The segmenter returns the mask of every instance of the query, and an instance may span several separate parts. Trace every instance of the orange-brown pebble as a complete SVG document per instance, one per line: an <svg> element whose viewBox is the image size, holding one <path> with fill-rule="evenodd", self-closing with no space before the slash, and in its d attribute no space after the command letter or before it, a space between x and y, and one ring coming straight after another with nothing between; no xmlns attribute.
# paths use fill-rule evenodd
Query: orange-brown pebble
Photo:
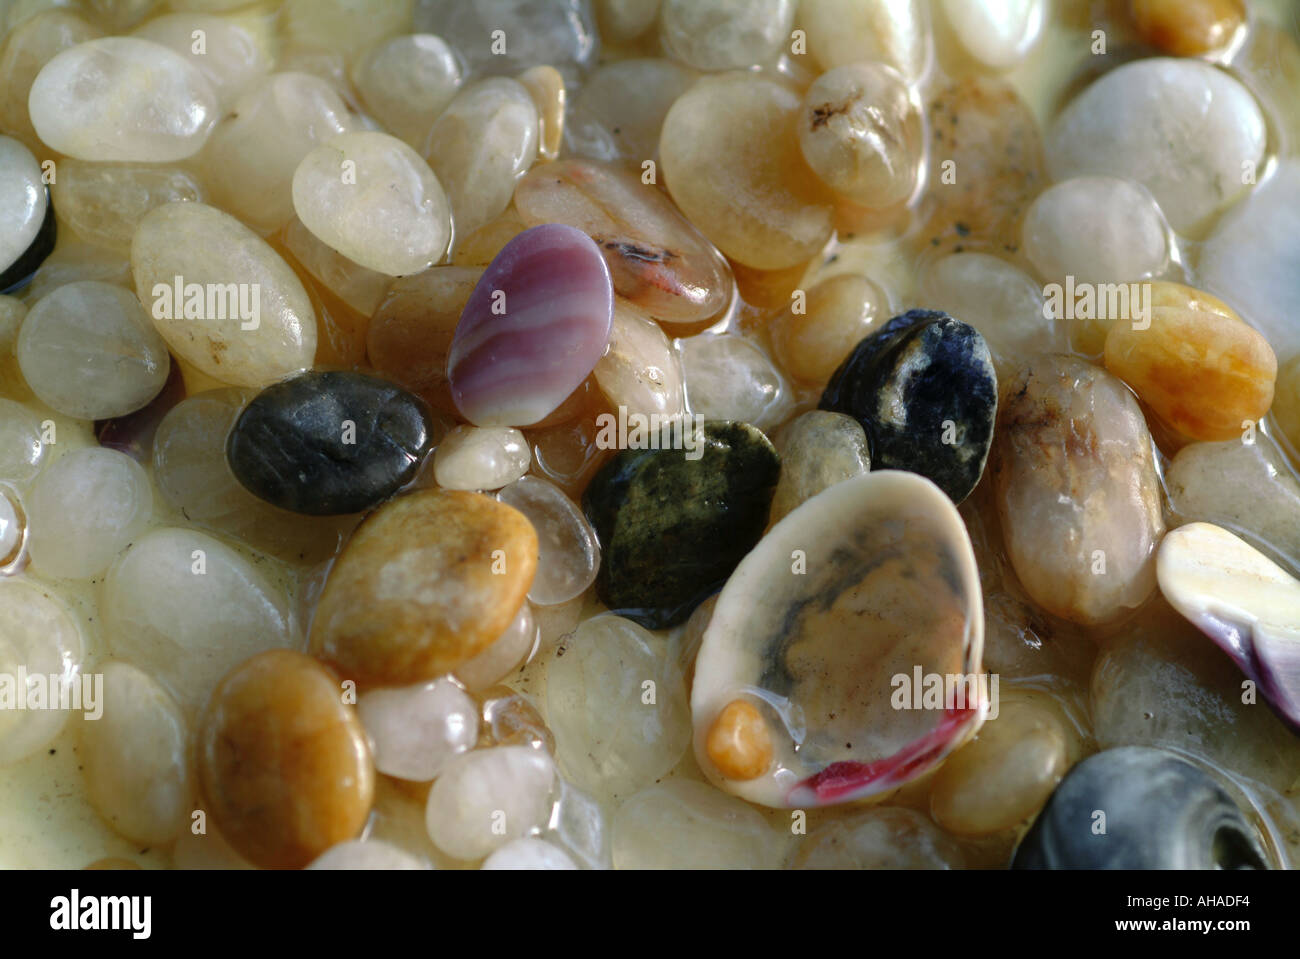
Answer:
<svg viewBox="0 0 1300 959"><path fill-rule="evenodd" d="M137 863L123 858L115 857L107 857L95 861L85 867L85 871L98 870L140 870L141 868Z"/></svg>
<svg viewBox="0 0 1300 959"><path fill-rule="evenodd" d="M1167 53L1177 56L1196 56L1217 50L1226 45L1245 20L1246 12L1242 0L1132 0L1133 20L1139 34L1145 42Z"/></svg>
<svg viewBox="0 0 1300 959"><path fill-rule="evenodd" d="M353 707L344 703L339 677L311 657L291 650L272 650L250 658L226 675L214 692L199 727L197 765L205 805L221 834L240 855L263 868L301 868L336 843L357 837L372 807L376 776L364 729Z"/></svg>
<svg viewBox="0 0 1300 959"><path fill-rule="evenodd" d="M771 765L773 754L773 746L766 723L757 708L742 700L734 700L726 705L714 721L707 734L706 745L707 755L719 772L728 779L742 781L754 779L764 774Z"/></svg>
<svg viewBox="0 0 1300 959"><path fill-rule="evenodd" d="M310 638L311 651L363 685L404 685L443 677L487 648L512 623L532 583L538 558L538 538L530 522L517 510L483 494L424 488L390 501L365 518L330 571L316 611Z"/></svg>
<svg viewBox="0 0 1300 959"><path fill-rule="evenodd" d="M805 302L794 303L772 321L771 332L773 345L782 364L792 376L807 383L824 386L840 364L860 341L868 335L888 314L888 301L882 290L865 277L857 274L840 274L820 282L807 291Z"/></svg>

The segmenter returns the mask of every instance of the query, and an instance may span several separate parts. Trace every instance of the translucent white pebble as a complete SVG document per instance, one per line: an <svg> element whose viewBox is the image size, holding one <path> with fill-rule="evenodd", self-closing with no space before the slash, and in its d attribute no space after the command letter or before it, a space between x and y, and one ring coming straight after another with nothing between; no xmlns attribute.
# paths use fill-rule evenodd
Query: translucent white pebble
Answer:
<svg viewBox="0 0 1300 959"><path fill-rule="evenodd" d="M285 229L283 236L285 246L296 260L319 282L364 317L370 317L377 311L394 279L390 276L361 266L324 243L295 217Z"/></svg>
<svg viewBox="0 0 1300 959"><path fill-rule="evenodd" d="M525 476L500 491L497 498L523 513L532 524L538 536L539 548L538 568L528 594L531 601L542 606L562 604L584 593L595 579L600 564L600 550L594 531L581 511L559 487L540 477Z"/></svg>
<svg viewBox="0 0 1300 959"><path fill-rule="evenodd" d="M205 76L211 85L223 114L230 108L241 94L270 73L274 60L274 39L272 18L254 16L230 17L180 12L153 18L134 31L133 36L160 44L183 56Z"/></svg>
<svg viewBox="0 0 1300 959"><path fill-rule="evenodd" d="M88 715L80 727L80 756L88 799L100 815L118 832L132 841L146 844L171 842L188 823L192 792L188 764L188 730L184 717L172 697L145 672L127 663L112 661L99 668L103 678L101 716Z"/></svg>
<svg viewBox="0 0 1300 959"><path fill-rule="evenodd" d="M680 342L688 405L691 411L711 419L727 419L747 422L762 430L769 430L788 418L793 409L791 387L761 349L742 337L731 335L685 337Z"/></svg>
<svg viewBox="0 0 1300 959"><path fill-rule="evenodd" d="M443 256L451 235L450 208L441 184L420 155L403 141L382 132L364 131L343 134L312 150L297 167L292 180L293 205L300 220L324 243L360 265L394 276L421 272Z"/></svg>
<svg viewBox="0 0 1300 959"><path fill-rule="evenodd" d="M672 104L699 76L695 70L668 59L627 59L608 63L598 68L579 89L564 135L575 152L601 159L630 158L639 162L656 157L663 120Z"/></svg>
<svg viewBox="0 0 1300 959"><path fill-rule="evenodd" d="M0 487L0 575L9 572L20 558L25 537L25 519L15 495L10 491Z"/></svg>
<svg viewBox="0 0 1300 959"><path fill-rule="evenodd" d="M346 841L332 846L304 868L311 870L350 870L371 871L394 870L419 870L430 868L419 859L392 843L374 839Z"/></svg>
<svg viewBox="0 0 1300 959"><path fill-rule="evenodd" d="M546 823L550 807L549 797L555 777L554 763L548 753L526 746L500 746L468 752L454 759L438 777L430 791L426 807L426 824L430 838L440 850L460 860L473 861L482 859L512 840L530 835Z"/></svg>
<svg viewBox="0 0 1300 959"><path fill-rule="evenodd" d="M17 24L8 35L0 52L0 127L26 139L35 138L28 105L29 95L33 81L46 63L61 51L86 41L103 36L103 31L67 8L42 11Z"/></svg>
<svg viewBox="0 0 1300 959"><path fill-rule="evenodd" d="M795 869L846 870L881 869L951 869L964 867L964 859L960 846L921 813L905 807L882 806L842 819L835 819L818 828L799 841L791 865Z"/></svg>
<svg viewBox="0 0 1300 959"><path fill-rule="evenodd" d="M25 253L36 238L45 219L48 206L48 200L40 166L30 150L19 141L7 136L0 136L0 224L4 225L0 233L0 272L5 271Z"/></svg>
<svg viewBox="0 0 1300 959"><path fill-rule="evenodd" d="M462 81L462 73L454 52L441 37L430 34L415 34L394 37L378 45L356 63L352 71L352 80L367 110L393 134L414 147L422 148L433 123L454 97Z"/></svg>
<svg viewBox="0 0 1300 959"><path fill-rule="evenodd" d="M150 480L142 467L127 455L107 448L89 447L66 453L45 470L34 485L29 501L29 547L34 567L48 576L86 580L103 572L115 558L144 528L153 510Z"/></svg>
<svg viewBox="0 0 1300 959"><path fill-rule="evenodd" d="M34 695L38 692L47 693L46 704L53 700L47 695L71 695L73 683L80 683L79 671L83 653L83 640L77 625L62 604L53 597L48 587L38 587L19 580L2 580L0 584L0 703L15 707L22 692L15 680L25 669L30 689L24 705L35 705ZM0 713L0 766L15 762L39 750L59 734L72 711L67 709L32 708L1 708Z"/></svg>
<svg viewBox="0 0 1300 959"><path fill-rule="evenodd" d="M943 10L960 42L973 57L985 65L997 69L1009 68L1022 61L1041 35L1045 17L1045 0L943 0Z"/></svg>
<svg viewBox="0 0 1300 959"><path fill-rule="evenodd" d="M652 785L636 794L621 806L613 818L613 861L616 869L771 869L779 867L784 852L782 838L753 807L710 786L694 781L675 780L659 785Z"/></svg>
<svg viewBox="0 0 1300 959"><path fill-rule="evenodd" d="M203 147L219 114L218 100L207 78L185 58L158 43L127 37L107 37L81 43L58 54L41 69L28 96L31 119L41 140L60 153L84 160L170 162L192 156Z"/></svg>
<svg viewBox="0 0 1300 959"><path fill-rule="evenodd" d="M612 865L608 816L600 803L562 778L559 782L558 797L552 810L547 837L562 846L575 860L581 868L597 870L611 869Z"/></svg>
<svg viewBox="0 0 1300 959"><path fill-rule="evenodd" d="M410 29L413 0L286 0L281 11L286 42L289 47L335 52L349 60L361 50L390 35Z"/></svg>
<svg viewBox="0 0 1300 959"><path fill-rule="evenodd" d="M613 406L625 408L629 414L676 416L684 410L682 361L660 326L622 299L616 297L609 345L607 351L596 364L593 372L601 390Z"/></svg>
<svg viewBox="0 0 1300 959"><path fill-rule="evenodd" d="M530 837L526 837L512 841L494 852L482 863L481 870L575 870L579 867L574 862L561 848L545 840Z"/></svg>
<svg viewBox="0 0 1300 959"><path fill-rule="evenodd" d="M477 427L462 425L451 430L437 447L434 458L435 478L439 486L447 489L470 490L495 490L514 482L527 472L531 459L530 449L522 432L512 427Z"/></svg>
<svg viewBox="0 0 1300 959"><path fill-rule="evenodd" d="M25 380L40 399L56 411L80 419L104 419L134 412L147 404L164 386L171 365L167 347L134 294L128 289L106 283L91 281L65 284L34 304L25 318L17 343L17 358Z"/></svg>
<svg viewBox="0 0 1300 959"><path fill-rule="evenodd" d="M93 280L130 288L132 282L129 249L117 248L112 249L79 241L66 235L36 272L30 285L24 292L29 302L35 302L67 283Z"/></svg>
<svg viewBox="0 0 1300 959"><path fill-rule="evenodd" d="M367 691L357 700L358 713L370 739L376 768L382 773L402 779L423 782L433 780L456 755L472 748L478 737L479 706L454 682L448 679L397 688L383 688Z"/></svg>
<svg viewBox="0 0 1300 959"><path fill-rule="evenodd" d="M0 399L0 480L18 484L26 484L39 473L45 457L46 447L42 440L42 420L26 406L8 399Z"/></svg>
<svg viewBox="0 0 1300 959"><path fill-rule="evenodd" d="M105 581L100 605L108 646L114 656L147 668L173 693L188 716L202 708L213 686L236 664L262 650L289 645L289 614L286 593L240 554L213 537L192 529L158 528L143 536L112 566Z"/></svg>
<svg viewBox="0 0 1300 959"><path fill-rule="evenodd" d="M867 60L881 61L898 70L910 81L915 81L923 70L928 54L928 30L920 0L812 0L801 4L796 25L806 31L808 51L824 69Z"/></svg>
<svg viewBox="0 0 1300 959"><path fill-rule="evenodd" d="M518 667L537 649L539 642L539 628L529 603L525 602L508 628L491 645L455 670L455 676L470 692L486 689L504 678Z"/></svg>
<svg viewBox="0 0 1300 959"><path fill-rule="evenodd" d="M69 159L58 163L56 180L51 188L59 218L85 239L106 247L127 247L142 217L155 207L177 200L204 201L205 190L191 173L181 167L146 164L93 163Z"/></svg>
<svg viewBox="0 0 1300 959"><path fill-rule="evenodd" d="M773 59L788 39L797 4L792 0L663 0L660 12L660 35L665 51L673 58L701 70L724 70L741 68Z"/></svg>

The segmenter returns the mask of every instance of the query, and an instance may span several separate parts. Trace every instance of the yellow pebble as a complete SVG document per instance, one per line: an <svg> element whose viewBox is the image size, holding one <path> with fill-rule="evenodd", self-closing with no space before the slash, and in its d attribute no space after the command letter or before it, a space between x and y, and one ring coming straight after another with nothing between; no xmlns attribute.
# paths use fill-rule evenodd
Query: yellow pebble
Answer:
<svg viewBox="0 0 1300 959"><path fill-rule="evenodd" d="M773 755L773 747L766 723L760 713L753 705L741 700L734 700L724 707L708 731L706 743L707 755L721 774L729 779L743 781L760 777L770 767Z"/></svg>
<svg viewBox="0 0 1300 959"><path fill-rule="evenodd" d="M1133 0L1132 7L1133 20L1140 36L1147 43L1167 53L1177 56L1196 56L1217 50L1225 45L1244 21L1246 13L1242 0Z"/></svg>
<svg viewBox="0 0 1300 959"><path fill-rule="evenodd" d="M807 291L806 301L802 296L772 322L771 333L773 345L785 369L796 379L823 387L840 364L860 341L870 333L887 314L888 304L883 292L869 280L857 274L841 274L824 280Z"/></svg>

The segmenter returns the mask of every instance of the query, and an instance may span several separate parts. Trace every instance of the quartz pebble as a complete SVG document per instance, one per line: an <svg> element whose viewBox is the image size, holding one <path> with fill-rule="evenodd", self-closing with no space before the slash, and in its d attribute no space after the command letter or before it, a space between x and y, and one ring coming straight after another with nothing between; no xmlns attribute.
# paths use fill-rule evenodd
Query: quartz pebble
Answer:
<svg viewBox="0 0 1300 959"><path fill-rule="evenodd" d="M429 868L426 864L400 847L382 840L368 839L364 840L348 840L332 846L303 868L314 870L377 871L402 870L420 870Z"/></svg>
<svg viewBox="0 0 1300 959"><path fill-rule="evenodd" d="M474 657L456 668L455 676L470 692L477 692L491 687L502 680L528 660L538 647L540 638L539 629L529 604L525 603L505 631L485 649Z"/></svg>
<svg viewBox="0 0 1300 959"><path fill-rule="evenodd" d="M286 228L283 234L284 246L298 263L322 286L341 300L348 307L365 318L373 317L394 281L391 276L364 267L335 250L322 241L295 217Z"/></svg>
<svg viewBox="0 0 1300 959"><path fill-rule="evenodd" d="M917 80L926 65L928 54L927 30L924 13L918 0L816 0L801 4L796 25L806 31L809 51L824 70L861 61L880 61L896 69L910 82Z"/></svg>
<svg viewBox="0 0 1300 959"><path fill-rule="evenodd" d="M1134 25L1144 41L1174 56L1194 57L1224 48L1246 20L1246 10L1241 0L1134 0L1131 11Z"/></svg>
<svg viewBox="0 0 1300 959"><path fill-rule="evenodd" d="M447 489L470 490L497 490L518 480L527 472L531 461L531 454L523 434L513 427L488 427L458 426L446 435L438 446L434 458L435 477L439 486Z"/></svg>
<svg viewBox="0 0 1300 959"><path fill-rule="evenodd" d="M995 69L1008 69L1023 61L1040 37L1046 15L1044 0L943 0L943 11L959 40L968 53L982 64Z"/></svg>
<svg viewBox="0 0 1300 959"><path fill-rule="evenodd" d="M663 121L674 101L692 85L698 76L696 71L669 59L648 58L619 60L600 66L579 89L566 124L565 139L572 152L602 160L628 159L640 162L656 157Z"/></svg>
<svg viewBox="0 0 1300 959"><path fill-rule="evenodd" d="M393 276L418 273L442 258L451 236L451 210L441 184L418 153L396 137L373 131L344 133L311 150L297 167L292 182L294 208L301 222L323 242L359 265Z"/></svg>
<svg viewBox="0 0 1300 959"><path fill-rule="evenodd" d="M674 780L646 787L620 806L612 821L612 846L614 867L621 870L668 869L778 869L785 849L782 838L755 809L700 782Z"/></svg>
<svg viewBox="0 0 1300 959"><path fill-rule="evenodd" d="M0 672L9 677L17 676L20 669L25 669L29 680L40 676L45 682L32 682L28 697L43 689L47 695L46 704L62 693L70 693L73 685L83 681L80 673L84 646L81 630L63 604L52 597L50 590L22 580L0 579ZM59 735L72 712L64 709L0 709L0 767L14 763L35 753ZM49 677L58 677L52 684Z"/></svg>
<svg viewBox="0 0 1300 959"><path fill-rule="evenodd" d="M426 810L426 820L429 836L441 851L460 860L471 861L482 859L514 840L526 837L545 824L550 807L549 798L556 777L553 761L547 753L524 746L500 746L466 753L451 762L435 782L429 794Z"/></svg>
<svg viewBox="0 0 1300 959"><path fill-rule="evenodd" d="M366 518L335 562L320 598L311 630L312 653L338 665L346 677L363 683L404 684L440 677L486 649L512 623L532 582L537 562L537 537L527 519L516 510L478 493L421 489L388 502Z"/></svg>
<svg viewBox="0 0 1300 959"><path fill-rule="evenodd" d="M482 275L461 316L447 358L448 378L457 409L476 426L521 426L536 423L552 412L587 378L608 343L612 321L613 297L609 271L594 242L580 231L562 224L546 224L528 230L511 240Z"/></svg>
<svg viewBox="0 0 1300 959"><path fill-rule="evenodd" d="M725 334L689 337L682 340L680 348L688 405L692 412L710 419L747 422L761 430L768 431L787 419L792 411L794 403L790 386L761 349L748 340L736 335Z"/></svg>
<svg viewBox="0 0 1300 959"><path fill-rule="evenodd" d="M555 754L554 736L537 709L527 697L506 686L499 685L474 693L481 706L480 736L476 748L499 746L523 746Z"/></svg>
<svg viewBox="0 0 1300 959"><path fill-rule="evenodd" d="M868 473L870 466L870 455L866 436L860 424L849 415L819 410L802 414L785 425L772 439L781 461L781 473L771 507L770 522L774 524L798 506L835 483Z"/></svg>
<svg viewBox="0 0 1300 959"><path fill-rule="evenodd" d="M285 0L281 11L282 27L287 45L291 48L336 54L349 62L362 51L391 35L410 30L414 0Z"/></svg>
<svg viewBox="0 0 1300 959"><path fill-rule="evenodd" d="M196 747L199 781L212 819L232 846L243 856L262 868L302 868L333 846L359 835L371 807L375 786L375 772L364 731L353 707L344 704L337 676L303 653L274 649L251 658L227 674L216 689L200 723Z"/></svg>
<svg viewBox="0 0 1300 959"><path fill-rule="evenodd" d="M318 330L313 306L296 274L273 249L234 217L205 204L175 202L156 208L143 218L131 244L131 264L137 295L153 317L155 326L176 355L219 382L240 386L263 386L313 363ZM179 295L174 286L184 283Z"/></svg>
<svg viewBox="0 0 1300 959"><path fill-rule="evenodd" d="M769 329L777 356L785 370L800 381L823 387L836 369L858 343L877 325L888 310L888 299L878 285L860 274L843 273L821 280L771 322Z"/></svg>
<svg viewBox="0 0 1300 959"><path fill-rule="evenodd" d="M1144 603L1154 590L1154 553L1165 529L1150 435L1133 394L1114 376L1075 358L1050 353L1030 360L1005 387L1002 424L992 469L1006 547L1016 574L1031 597L1050 613L1086 626L1118 619Z"/></svg>
<svg viewBox="0 0 1300 959"><path fill-rule="evenodd" d="M24 485L34 479L44 465L47 449L42 437L42 420L26 406L9 399L0 399L0 480Z"/></svg>
<svg viewBox="0 0 1300 959"><path fill-rule="evenodd" d="M501 490L496 498L517 510L528 519L537 534L539 547L538 570L529 592L529 600L541 606L553 606L567 602L583 594L595 579L600 563L600 551L595 532L573 501L555 485L540 477L524 476Z"/></svg>
<svg viewBox="0 0 1300 959"><path fill-rule="evenodd" d="M550 63L569 78L574 78L595 62L599 49L590 0L554 0L548 3L497 3L485 5L479 0L417 0L413 24L417 31L435 34L443 38L466 60L470 71L475 74L514 74L533 66ZM494 31L500 31L505 44L495 43Z"/></svg>
<svg viewBox="0 0 1300 959"><path fill-rule="evenodd" d="M34 302L69 283L84 281L99 281L129 288L132 284L129 249L110 249L66 237L44 261L30 279L31 284L25 294L29 302Z"/></svg>
<svg viewBox="0 0 1300 959"><path fill-rule="evenodd" d="M169 843L188 825L192 790L188 762L188 731L186 721L172 697L144 671L125 663L110 662L98 668L103 677L102 714L94 720L80 724L80 755L88 798L96 810L117 832L133 841L147 845Z"/></svg>
<svg viewBox="0 0 1300 959"><path fill-rule="evenodd" d="M41 140L60 153L82 160L169 162L191 157L205 145L220 112L215 92L203 73L185 58L158 43L130 37L107 37L84 42L55 55L41 70L32 85L28 101L32 121Z"/></svg>
<svg viewBox="0 0 1300 959"><path fill-rule="evenodd" d="M81 419L102 419L129 414L145 406L163 388L168 376L170 363L167 347L132 291L112 284L91 281L65 284L32 305L24 321L17 343L17 358L26 382L40 399L56 411Z"/></svg>
<svg viewBox="0 0 1300 959"><path fill-rule="evenodd" d="M486 870L576 870L578 867L564 850L545 840L526 837L511 842L501 847L487 857L480 868Z"/></svg>
<svg viewBox="0 0 1300 959"><path fill-rule="evenodd" d="M792 868L821 870L922 869L942 870L962 868L966 862L959 845L931 822L924 814L903 807L880 807L843 819L838 819L817 828L800 842L792 862Z"/></svg>
<svg viewBox="0 0 1300 959"><path fill-rule="evenodd" d="M6 575L18 569L24 556L27 532L25 515L15 494L0 486L0 575Z"/></svg>
<svg viewBox="0 0 1300 959"><path fill-rule="evenodd" d="M615 297L608 351L594 364L593 375L611 406L625 409L628 415L674 417L684 412L685 398L681 357L675 350L660 326L620 297Z"/></svg>
<svg viewBox="0 0 1300 959"><path fill-rule="evenodd" d="M103 36L103 31L79 15L75 9L54 7L40 12L13 26L0 50L0 126L30 142L36 135L29 108L29 96L33 82L47 62L63 50ZM6 32L0 28L0 37Z"/></svg>
<svg viewBox="0 0 1300 959"><path fill-rule="evenodd" d="M15 296L0 294L0 397L7 397L11 400L28 400L33 395L23 379L14 354L18 335L27 311L27 305ZM0 451L0 478L3 474L4 453ZM5 420L0 415L0 424Z"/></svg>
<svg viewBox="0 0 1300 959"><path fill-rule="evenodd" d="M33 274L54 248L56 228L48 190L42 180L41 168L29 150L19 141L7 136L0 136L0 221L5 224L4 234L0 236L0 293L11 292L26 284Z"/></svg>
<svg viewBox="0 0 1300 959"><path fill-rule="evenodd" d="M794 0L662 0L659 19L661 43L669 57L701 70L724 70L737 69L774 60L789 38L796 7Z"/></svg>
<svg viewBox="0 0 1300 959"><path fill-rule="evenodd" d="M668 643L627 619L607 614L584 621L547 667L547 714L556 737L558 758L566 779L599 796L624 797L659 780L678 763L690 744L690 723L686 692L682 676L668 654Z"/></svg>
<svg viewBox="0 0 1300 959"><path fill-rule="evenodd" d="M376 769L383 774L411 781L426 782L434 780L454 757L474 746L478 737L478 705L454 682L446 678L411 686L369 690L356 701L358 715L370 739Z"/></svg>
<svg viewBox="0 0 1300 959"><path fill-rule="evenodd" d="M57 179L52 188L59 215L77 234L91 242L110 248L128 248L141 219L151 210L168 202L185 200L203 202L207 193L190 171L178 166L159 166L151 164L115 164L86 162L71 159L60 162Z"/></svg>
<svg viewBox="0 0 1300 959"><path fill-rule="evenodd" d="M661 0L596 0L595 5L601 36L618 41L630 41L642 36L656 22L661 4Z"/></svg>
<svg viewBox="0 0 1300 959"><path fill-rule="evenodd" d="M604 807L590 796L562 779L558 783L558 798L553 805L547 838L563 847L580 868L595 870L607 870L613 867L610 843L610 825Z"/></svg>
<svg viewBox="0 0 1300 959"><path fill-rule="evenodd" d="M133 36L165 46L185 59L202 73L210 84L222 116L229 110L243 93L270 73L274 60L274 39L270 23L254 16L226 17L201 13L177 12L153 18L135 30Z"/></svg>
<svg viewBox="0 0 1300 959"><path fill-rule="evenodd" d="M455 53L441 37L430 34L409 34L393 37L377 45L354 65L351 74L352 82L368 111L392 133L413 147L420 148L435 120L454 97L462 82L462 72Z"/></svg>
<svg viewBox="0 0 1300 959"><path fill-rule="evenodd" d="M553 67L542 65L530 68L519 75L518 80L528 91L538 112L539 124L538 155L543 160L555 160L562 145L567 94L563 76Z"/></svg>

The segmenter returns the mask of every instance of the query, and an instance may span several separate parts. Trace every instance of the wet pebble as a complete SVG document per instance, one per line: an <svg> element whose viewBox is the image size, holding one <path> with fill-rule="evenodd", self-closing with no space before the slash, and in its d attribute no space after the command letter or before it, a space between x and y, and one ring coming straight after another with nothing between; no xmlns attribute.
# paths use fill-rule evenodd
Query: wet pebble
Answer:
<svg viewBox="0 0 1300 959"><path fill-rule="evenodd" d="M896 69L910 82L915 81L925 66L928 55L928 40L924 12L917 0L819 0L801 5L796 26L806 30L809 51L824 70L861 61L880 61Z"/></svg>
<svg viewBox="0 0 1300 959"><path fill-rule="evenodd" d="M823 280L806 291L806 297L794 303L771 322L769 330L777 358L787 372L800 381L823 387L855 346L886 318L889 305L886 293L866 276L845 272Z"/></svg>
<svg viewBox="0 0 1300 959"><path fill-rule="evenodd" d="M1174 56L1194 57L1224 48L1246 21L1246 10L1242 0L1134 0L1131 6L1132 19L1140 37L1146 42Z"/></svg>
<svg viewBox="0 0 1300 959"><path fill-rule="evenodd" d="M418 149L423 147L427 134L438 116L454 97L462 82L462 71L454 51L442 37L427 33L400 35L380 43L354 65L351 74L352 82L369 112L393 134Z"/></svg>
<svg viewBox="0 0 1300 959"><path fill-rule="evenodd" d="M35 478L44 464L47 448L42 439L42 421L32 410L20 403L7 399L0 399L0 480L23 485Z"/></svg>
<svg viewBox="0 0 1300 959"><path fill-rule="evenodd" d="M700 70L717 71L743 68L775 59L788 40L797 4L791 0L662 0L659 17L660 37L665 52L672 58Z"/></svg>
<svg viewBox="0 0 1300 959"><path fill-rule="evenodd" d="M657 58L633 58L602 64L578 90L566 125L565 138L573 152L603 160L629 159L639 162L656 157L663 121L673 103L699 77L697 72L672 60Z"/></svg>
<svg viewBox="0 0 1300 959"><path fill-rule="evenodd" d="M674 779L661 785L652 785L635 794L618 808L612 823L613 862L616 869L776 869L780 865L785 847L782 838L754 808L703 783Z"/></svg>
<svg viewBox="0 0 1300 959"><path fill-rule="evenodd" d="M66 7L50 7L18 23L11 20L8 34L0 51L0 117L3 127L29 140L36 138L29 107L29 96L33 82L46 63L63 50L103 36L103 31L78 13L77 9Z"/></svg>
<svg viewBox="0 0 1300 959"><path fill-rule="evenodd" d="M799 843L791 865L796 869L835 870L892 869L957 869L965 866L965 858L959 845L921 813L904 807L882 807L830 822L814 830Z"/></svg>
<svg viewBox="0 0 1300 959"><path fill-rule="evenodd" d="M564 126L567 100L567 92L563 76L554 68L548 65L539 65L524 71L517 78L529 93L538 112L539 123L538 155L541 160L552 161L556 159L563 141Z"/></svg>
<svg viewBox="0 0 1300 959"><path fill-rule="evenodd" d="M624 408L629 415L672 417L683 413L685 400L681 356L674 348L661 327L620 297L615 297L608 351L596 362L592 374L611 406Z"/></svg>
<svg viewBox="0 0 1300 959"><path fill-rule="evenodd" d="M481 869L488 870L576 870L578 867L563 849L545 840L526 837L511 842L493 852L482 864Z"/></svg>
<svg viewBox="0 0 1300 959"><path fill-rule="evenodd" d="M56 226L48 189L43 183L42 170L35 157L19 140L0 135L0 221L6 225L0 240L0 293L12 292L26 285L32 275L53 250L55 244Z"/></svg>
<svg viewBox="0 0 1300 959"><path fill-rule="evenodd" d="M681 341L680 352L688 405L693 413L715 420L734 420L748 423L761 430L770 431L788 418L795 405L790 385L760 348L740 335L723 334L688 337Z"/></svg>
<svg viewBox="0 0 1300 959"><path fill-rule="evenodd" d="M556 0L550 3L511 3L486 6L476 0L417 0L414 17L416 31L436 34L444 39L465 58L471 71L480 74L513 74L536 65L549 64L561 69L569 77L574 77L594 63L599 47L590 0ZM493 44L494 30L502 31L505 38L504 48Z"/></svg>
<svg viewBox="0 0 1300 959"><path fill-rule="evenodd" d="M499 491L498 499L516 509L529 520L537 534L539 547L538 570L529 592L529 599L540 606L555 606L572 600L583 594L595 579L600 563L600 549L595 534L586 518L574 503L559 487L538 476L524 476Z"/></svg>
<svg viewBox="0 0 1300 959"><path fill-rule="evenodd" d="M454 757L474 746L478 737L478 705L453 681L444 678L411 686L375 689L366 692L357 700L357 713L370 739L376 770L387 775L418 782L432 781Z"/></svg>
<svg viewBox="0 0 1300 959"><path fill-rule="evenodd" d="M525 603L505 631L484 650L456 668L455 677L469 691L476 692L489 688L502 681L529 659L538 647L540 639L539 629L530 604Z"/></svg>
<svg viewBox="0 0 1300 959"><path fill-rule="evenodd" d="M146 164L95 163L69 159L61 162L52 191L59 215L83 238L109 248L128 247L141 219L151 210L168 202L185 200L203 202L207 193L194 175L183 167Z"/></svg>
<svg viewBox="0 0 1300 959"><path fill-rule="evenodd" d="M29 676L60 677L54 684L55 695L65 686L80 683L84 641L79 626L63 603L51 596L49 590L22 580L0 579L0 672L12 678L23 668ZM58 736L71 714L70 710L58 709L0 709L0 767L17 762L35 753Z"/></svg>
<svg viewBox="0 0 1300 959"><path fill-rule="evenodd" d="M1041 36L1047 13L1045 0L943 0L942 9L961 44L971 56L985 66L1002 70L1008 69L1022 62Z"/></svg>
<svg viewBox="0 0 1300 959"><path fill-rule="evenodd" d="M545 824L550 808L549 798L556 777L553 759L546 753L524 746L499 746L466 753L452 761L435 782L427 800L426 821L429 835L436 846L446 854L463 861L483 859L512 841L527 837Z"/></svg>
<svg viewBox="0 0 1300 959"><path fill-rule="evenodd" d="M870 455L866 436L860 424L849 415L819 410L803 414L786 424L772 439L781 461L781 473L771 507L770 523L775 523L801 504L835 483L867 473L870 468Z"/></svg>
<svg viewBox="0 0 1300 959"><path fill-rule="evenodd" d="M429 868L421 860L400 847L382 840L368 839L364 840L348 840L332 846L304 868L310 870L385 871L396 870L419 870Z"/></svg>
<svg viewBox="0 0 1300 959"><path fill-rule="evenodd" d="M226 17L198 12L176 12L152 18L133 32L133 36L165 46L185 59L202 73L210 84L222 116L230 109L242 93L269 74L273 66L275 39L271 23L255 17Z"/></svg>
<svg viewBox="0 0 1300 959"><path fill-rule="evenodd" d="M527 472L531 461L531 454L523 434L513 427L488 427L458 426L448 433L438 445L434 458L435 477L439 486L447 489L470 490L496 490L515 482Z"/></svg>

